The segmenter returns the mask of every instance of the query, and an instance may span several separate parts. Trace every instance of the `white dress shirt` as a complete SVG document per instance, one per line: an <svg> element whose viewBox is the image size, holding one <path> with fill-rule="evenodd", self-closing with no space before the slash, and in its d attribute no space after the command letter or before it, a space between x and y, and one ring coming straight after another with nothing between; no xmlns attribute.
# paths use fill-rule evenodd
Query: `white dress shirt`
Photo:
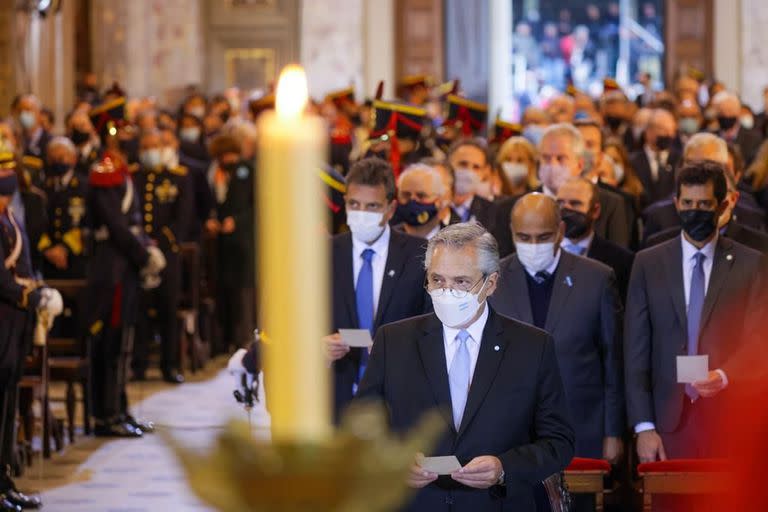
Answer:
<svg viewBox="0 0 768 512"><path fill-rule="evenodd" d="M466 215L470 212L475 195L473 195L463 203L458 205L454 205L454 209L458 216L463 219L465 215ZM474 220L474 216L470 215L467 221L469 222Z"/></svg>
<svg viewBox="0 0 768 512"><path fill-rule="evenodd" d="M690 299L690 289L695 261L694 257L697 252L703 253L705 258L702 264L704 273L705 281L704 285L705 297L707 292L712 271L715 252L718 236L716 236L702 248L698 249L687 240L684 235L681 235L683 276L686 311L688 310ZM635 432L638 433L649 430L654 430L656 425L652 422L640 422L635 427ZM719 373L723 380L723 388L727 387L728 381L726 374L722 369L714 370Z"/></svg>
<svg viewBox="0 0 768 512"><path fill-rule="evenodd" d="M471 384L474 374L479 354L480 346L482 339L482 335L489 316L489 308L487 302L483 306L483 312L477 320L465 329L470 335L466 342L470 358L470 384ZM460 343L457 337L461 329L454 328L443 325L444 342L447 367L448 372L450 372L451 365Z"/></svg>
<svg viewBox="0 0 768 512"><path fill-rule="evenodd" d="M661 161L662 165L666 165L668 158L669 153L667 149L658 153L652 149L646 144L643 148L648 159L651 172L651 176L653 183L658 182L659 176L659 160Z"/></svg>
<svg viewBox="0 0 768 512"><path fill-rule="evenodd" d="M383 233L372 245L368 245L355 239L354 235L352 238L353 243L352 247L353 275L354 284L356 289L359 274L363 264L362 252L366 249L372 249L374 252L371 262L373 274L373 295L374 319L378 309L379 298L381 290L387 258L391 231L389 225L386 225Z"/></svg>

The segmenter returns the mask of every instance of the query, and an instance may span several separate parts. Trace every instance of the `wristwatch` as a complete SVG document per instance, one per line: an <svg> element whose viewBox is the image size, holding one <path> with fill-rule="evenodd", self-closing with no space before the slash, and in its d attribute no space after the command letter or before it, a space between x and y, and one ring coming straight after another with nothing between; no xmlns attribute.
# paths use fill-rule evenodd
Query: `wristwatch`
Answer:
<svg viewBox="0 0 768 512"><path fill-rule="evenodd" d="M503 486L505 483L505 473L503 468L502 467L501 473L496 483L496 485L498 485Z"/></svg>

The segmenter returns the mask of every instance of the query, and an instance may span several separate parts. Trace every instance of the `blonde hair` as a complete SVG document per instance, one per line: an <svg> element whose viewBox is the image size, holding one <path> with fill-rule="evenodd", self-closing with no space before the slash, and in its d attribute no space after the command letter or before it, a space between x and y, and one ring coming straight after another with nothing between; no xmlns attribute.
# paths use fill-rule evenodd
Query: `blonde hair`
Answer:
<svg viewBox="0 0 768 512"><path fill-rule="evenodd" d="M540 184L536 175L536 166L538 159L538 151L532 143L522 136L516 136L508 139L501 145L497 152L495 160L496 166L499 170L503 162L508 160L511 153L518 150L522 151L530 162L530 166L526 183L529 190L535 190ZM508 195L512 194L512 187L504 172L498 172L502 183L502 195Z"/></svg>

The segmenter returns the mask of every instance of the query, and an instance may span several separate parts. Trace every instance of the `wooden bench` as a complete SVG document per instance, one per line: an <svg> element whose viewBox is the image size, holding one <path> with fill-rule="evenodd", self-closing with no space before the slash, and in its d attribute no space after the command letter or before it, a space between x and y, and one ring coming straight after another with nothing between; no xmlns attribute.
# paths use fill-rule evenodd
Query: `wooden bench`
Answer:
<svg viewBox="0 0 768 512"><path fill-rule="evenodd" d="M648 512L652 511L653 498L654 494L693 495L714 495L727 492L727 465L725 461L717 459L673 459L671 460L640 464L637 468L638 474L641 479L641 490L643 497L643 511Z"/></svg>
<svg viewBox="0 0 768 512"><path fill-rule="evenodd" d="M604 485L605 478L611 473L611 465L606 460L575 457L565 471L564 475L567 486L570 492L574 494L595 494L595 511L602 512L604 508L604 496L606 492Z"/></svg>

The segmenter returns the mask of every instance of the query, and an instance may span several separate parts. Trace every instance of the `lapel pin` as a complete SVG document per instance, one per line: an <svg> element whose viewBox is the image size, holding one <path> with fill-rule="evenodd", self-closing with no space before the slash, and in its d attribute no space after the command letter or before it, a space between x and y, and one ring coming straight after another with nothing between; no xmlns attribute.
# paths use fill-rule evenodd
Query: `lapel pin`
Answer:
<svg viewBox="0 0 768 512"><path fill-rule="evenodd" d="M573 282L570 276L566 276L565 281L565 285L566 283L568 287L572 287L573 286Z"/></svg>
<svg viewBox="0 0 768 512"><path fill-rule="evenodd" d="M498 352L500 349L501 348L497 345L495 345L494 348L494 350Z"/></svg>
<svg viewBox="0 0 768 512"><path fill-rule="evenodd" d="M728 261L732 261L733 260L733 256L730 254L729 253L726 257L727 262Z"/></svg>
<svg viewBox="0 0 768 512"><path fill-rule="evenodd" d="M389 270L388 275L390 277L394 277L395 273L395 271L393 270Z"/></svg>

